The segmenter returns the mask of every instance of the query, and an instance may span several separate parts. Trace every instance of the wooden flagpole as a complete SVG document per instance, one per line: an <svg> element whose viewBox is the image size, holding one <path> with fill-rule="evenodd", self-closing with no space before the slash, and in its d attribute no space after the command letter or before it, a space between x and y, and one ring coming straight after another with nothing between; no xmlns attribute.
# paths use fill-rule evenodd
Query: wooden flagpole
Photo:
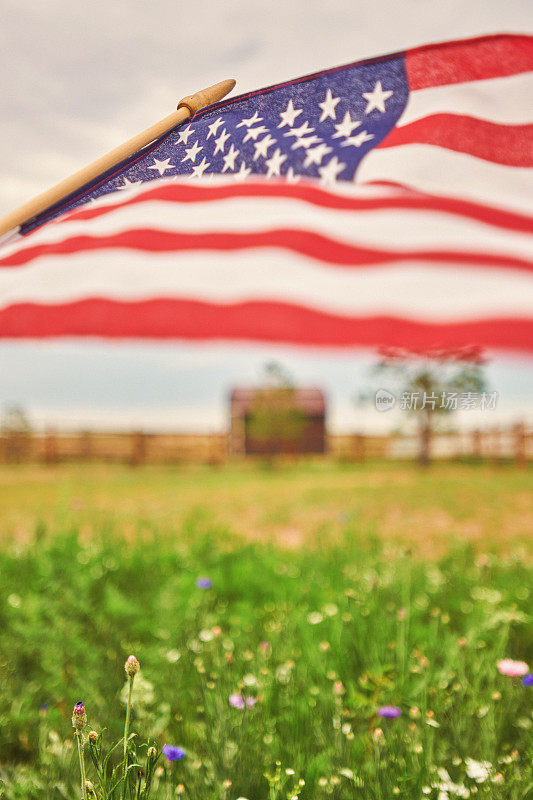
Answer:
<svg viewBox="0 0 533 800"><path fill-rule="evenodd" d="M50 207L112 167L118 164L177 125L203 108L220 100L234 88L235 80L227 79L189 96L184 97L178 104L176 111L161 120L99 158L75 173L16 209L0 219L0 237Z"/></svg>

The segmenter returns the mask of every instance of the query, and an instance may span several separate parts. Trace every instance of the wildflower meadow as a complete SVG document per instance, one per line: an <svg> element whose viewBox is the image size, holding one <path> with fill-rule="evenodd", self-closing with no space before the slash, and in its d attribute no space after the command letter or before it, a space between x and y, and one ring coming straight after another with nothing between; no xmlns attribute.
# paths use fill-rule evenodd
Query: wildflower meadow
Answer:
<svg viewBox="0 0 533 800"><path fill-rule="evenodd" d="M533 627L531 623L532 566L527 537L499 547L497 528L488 525L484 547L461 535L431 556L414 543L376 534L354 514L341 515L355 501L351 494L336 510L334 537L321 519L321 535L289 547L271 537L243 536L237 516L231 527L199 509L178 523L142 521L135 531L124 532L124 518L103 511L95 493L92 507L78 508L76 477L57 471L61 499L54 518L36 516L33 528L6 533L0 555L0 797L4 800L149 800L321 800L351 800L487 798L494 800L526 800L533 797ZM431 525L436 509L454 514L449 492L413 470L413 480L422 499L432 492L432 512L426 516L428 538L437 535ZM296 465L281 475L255 474L252 480L271 486L299 479ZM476 467L472 467L470 516L456 515L464 524L476 514L475 500L491 487L476 487ZM131 503L140 496L143 472L135 473ZM31 500L23 485L30 475L21 472L17 492ZM174 473L174 501L186 476ZM39 485L34 473L29 481L39 506ZM364 503L364 480L352 490ZM515 479L496 471L493 484ZM517 474L517 492L523 494L524 475ZM150 503L163 503L163 495L150 494ZM206 484L223 479L205 473ZM304 503L295 488L294 503ZM412 490L404 478L404 496Z"/></svg>

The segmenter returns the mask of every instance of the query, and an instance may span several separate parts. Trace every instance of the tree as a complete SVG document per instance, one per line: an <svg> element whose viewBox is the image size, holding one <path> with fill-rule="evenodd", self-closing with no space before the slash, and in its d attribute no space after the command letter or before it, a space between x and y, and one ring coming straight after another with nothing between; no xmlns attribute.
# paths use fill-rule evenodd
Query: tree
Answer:
<svg viewBox="0 0 533 800"><path fill-rule="evenodd" d="M289 450L297 450L298 442L304 431L306 423L306 417L302 410L297 407L295 395L296 391L290 375L276 362L270 362L265 365L265 387L257 390L248 422L248 432L251 438L263 440L267 448L267 454L270 459L276 454Z"/></svg>
<svg viewBox="0 0 533 800"><path fill-rule="evenodd" d="M6 459L11 462L17 462L25 460L28 455L30 447L32 431L31 425L25 412L20 406L10 406L3 411L0 423L0 436L4 442L5 454Z"/></svg>
<svg viewBox="0 0 533 800"><path fill-rule="evenodd" d="M376 375L388 375L397 380L400 396L400 409L417 416L419 436L419 463L425 466L429 464L431 459L431 440L437 418L451 414L460 407L460 401L486 391L486 383L482 369L486 359L479 348L472 347L453 350L433 350L417 353L404 350L391 348L381 351L379 361L375 369Z"/></svg>

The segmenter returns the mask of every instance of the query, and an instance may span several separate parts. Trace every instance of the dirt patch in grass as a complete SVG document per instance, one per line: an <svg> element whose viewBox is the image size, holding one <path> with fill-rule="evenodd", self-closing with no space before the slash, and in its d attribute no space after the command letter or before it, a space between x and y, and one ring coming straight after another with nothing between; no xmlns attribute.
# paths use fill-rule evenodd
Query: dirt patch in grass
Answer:
<svg viewBox="0 0 533 800"><path fill-rule="evenodd" d="M40 525L52 532L111 529L130 539L156 530L160 536L194 536L198 530L214 529L222 536L272 540L290 549L336 541L347 535L365 540L375 537L409 545L425 556L439 555L448 549L452 541L469 540L480 550L490 549L506 552L523 545L533 553L533 497L530 490L532 470L520 470L510 466L438 464L425 472L410 464L375 463L346 465L326 461L284 465L269 470L259 464L239 464L222 467L146 467L138 469L102 464L0 467L1 538L29 542Z"/></svg>

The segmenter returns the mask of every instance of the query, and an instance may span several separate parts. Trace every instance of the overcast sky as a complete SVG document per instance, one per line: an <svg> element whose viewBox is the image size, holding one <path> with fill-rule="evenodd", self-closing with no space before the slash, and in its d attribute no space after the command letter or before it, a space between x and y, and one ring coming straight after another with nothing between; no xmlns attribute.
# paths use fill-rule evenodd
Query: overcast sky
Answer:
<svg viewBox="0 0 533 800"><path fill-rule="evenodd" d="M92 0L83 3L70 0L0 0L0 215L8 211L173 110L182 96L227 77L235 77L239 93L331 66L431 42L497 32L533 33L531 0L269 0L198 0L194 3L168 0ZM385 425L384 415L354 408L352 398L366 381L370 354L330 352L322 357L289 348L188 346L182 344L110 343L94 341L80 342L0 342L0 406L20 401L40 424L61 422L184 427L212 428L223 424L226 392L233 383L259 379L263 362L275 357L290 368L297 379L326 385L332 397L332 422L338 428ZM500 416L508 420L533 410L533 365L530 360L493 358L489 376L494 388L500 391Z"/></svg>

